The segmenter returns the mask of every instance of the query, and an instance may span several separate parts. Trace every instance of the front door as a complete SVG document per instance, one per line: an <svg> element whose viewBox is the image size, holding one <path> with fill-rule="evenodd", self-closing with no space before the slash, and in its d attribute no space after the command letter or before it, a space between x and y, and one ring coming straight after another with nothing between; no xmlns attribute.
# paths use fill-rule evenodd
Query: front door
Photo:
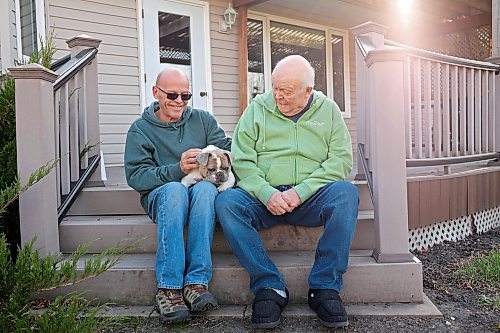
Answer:
<svg viewBox="0 0 500 333"><path fill-rule="evenodd" d="M211 112L211 100L209 90L210 75L208 49L209 32L204 28L209 25L205 23L208 17L206 3L192 1L186 2L175 0L143 0L144 14L144 55L146 80L145 81L145 93L147 106L153 101L152 87L155 83L157 75L161 70L168 66L178 68L185 72L190 80L193 97L190 103L193 107L203 109Z"/></svg>

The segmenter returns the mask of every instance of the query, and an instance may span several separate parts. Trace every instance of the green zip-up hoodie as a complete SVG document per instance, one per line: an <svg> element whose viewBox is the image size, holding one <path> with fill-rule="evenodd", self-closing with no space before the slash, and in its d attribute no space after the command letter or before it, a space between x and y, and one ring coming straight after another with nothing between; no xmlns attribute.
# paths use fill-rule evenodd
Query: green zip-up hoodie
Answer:
<svg viewBox="0 0 500 333"><path fill-rule="evenodd" d="M137 119L131 126L127 135L124 158L127 183L141 195L141 204L147 213L147 195L155 188L171 181L180 181L185 174L180 170L180 157L183 152L192 148L203 148L211 144L223 149L230 150L231 140L225 133L216 120L209 112L192 108L188 106L184 111L181 119L173 123L167 123L160 120L154 113L159 107L158 102L154 102L144 110L141 118Z"/></svg>
<svg viewBox="0 0 500 333"><path fill-rule="evenodd" d="M280 185L292 185L303 203L309 198L321 187L331 182L345 179L352 169L352 149L350 136L337 104L320 92L315 91L310 108L295 122L280 114L271 91L255 97L244 113L238 123L234 133L231 151L234 157L233 168L239 179L237 184L265 204L277 190L273 187Z"/></svg>

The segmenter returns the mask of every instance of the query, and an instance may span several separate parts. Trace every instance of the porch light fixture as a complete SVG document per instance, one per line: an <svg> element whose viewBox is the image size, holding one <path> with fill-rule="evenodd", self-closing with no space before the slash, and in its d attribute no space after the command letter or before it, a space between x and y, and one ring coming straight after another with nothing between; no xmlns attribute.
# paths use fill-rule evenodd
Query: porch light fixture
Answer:
<svg viewBox="0 0 500 333"><path fill-rule="evenodd" d="M232 6L230 1L228 7L224 12L223 16L223 20L219 20L219 32L224 33L229 33L229 32L231 28L234 24L236 20L237 13Z"/></svg>

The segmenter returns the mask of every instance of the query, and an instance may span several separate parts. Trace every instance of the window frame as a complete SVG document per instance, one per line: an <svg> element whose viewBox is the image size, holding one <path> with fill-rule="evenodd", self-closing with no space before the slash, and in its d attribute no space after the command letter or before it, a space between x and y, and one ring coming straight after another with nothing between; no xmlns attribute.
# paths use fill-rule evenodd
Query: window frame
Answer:
<svg viewBox="0 0 500 333"><path fill-rule="evenodd" d="M35 18L36 22L37 34L36 38L37 42L37 49L40 50L41 46L40 40L45 42L46 38L45 21L45 0L33 0L35 4L36 16ZM17 51L17 56L20 61L28 61L31 55L25 54L23 52L22 42L21 25L20 0L14 0L15 2L16 33Z"/></svg>
<svg viewBox="0 0 500 333"><path fill-rule="evenodd" d="M325 46L325 50L327 78L327 96L333 99L333 73L332 52L331 37L333 34L343 37L344 77L344 88L345 110L340 110L344 118L351 118L350 88L349 55L349 33L345 30L323 25L315 24L308 22L269 14L265 14L258 12L248 11L248 19L257 20L262 22L263 36L264 81L266 91L271 90L271 54L270 31L271 21L319 30L324 32L326 37Z"/></svg>

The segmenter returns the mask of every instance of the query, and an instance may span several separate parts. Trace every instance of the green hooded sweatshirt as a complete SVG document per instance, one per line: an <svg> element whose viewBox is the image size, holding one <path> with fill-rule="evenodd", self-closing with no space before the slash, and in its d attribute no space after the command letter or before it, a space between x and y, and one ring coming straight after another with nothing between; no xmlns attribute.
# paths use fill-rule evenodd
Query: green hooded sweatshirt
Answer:
<svg viewBox="0 0 500 333"><path fill-rule="evenodd" d="M137 119L131 126L127 135L124 158L125 166L125 172L128 185L140 193L141 197L141 204L147 213L147 199L149 192L161 185L173 181L180 181L185 174L180 170L180 157L183 152L192 148L203 148L211 144L223 149L230 150L231 140L225 133L216 120L209 112L192 108L188 106L184 111L181 119L173 123L167 123L160 120L154 113L159 107L158 102L153 102L149 107L145 108L141 118Z"/></svg>
<svg viewBox="0 0 500 333"><path fill-rule="evenodd" d="M337 104L320 92L314 91L313 99L309 109L295 122L280 114L271 91L255 97L242 116L238 123L234 133L231 151L234 157L233 168L239 179L237 185L259 199L263 204L267 204L273 193L277 191L274 187L280 185L292 185L303 203L323 186L334 181L345 179L352 169L352 149L350 136Z"/></svg>

